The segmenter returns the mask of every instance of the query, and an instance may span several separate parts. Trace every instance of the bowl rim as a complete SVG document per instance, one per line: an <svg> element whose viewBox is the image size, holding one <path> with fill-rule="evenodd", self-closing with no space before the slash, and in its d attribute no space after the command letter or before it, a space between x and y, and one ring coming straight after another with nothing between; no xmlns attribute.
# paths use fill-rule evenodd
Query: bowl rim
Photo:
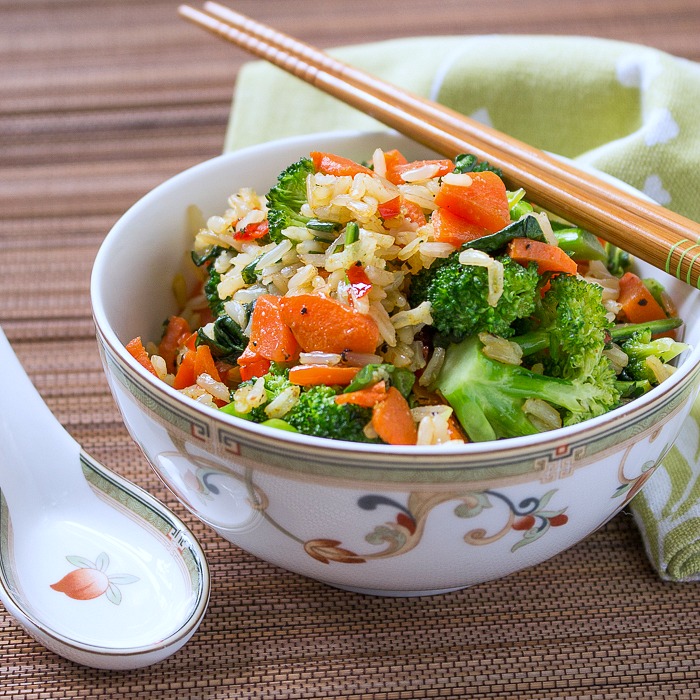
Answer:
<svg viewBox="0 0 700 700"><path fill-rule="evenodd" d="M260 152L273 151L283 146L296 145L313 149L315 141L330 138L345 139L390 138L411 140L391 131L371 131L343 130L323 132L277 139L219 155L196 164L163 181L131 205L114 224L103 240L94 260L90 282L90 294L92 313L98 336L131 378L168 403L172 402L207 421L214 421L251 436L252 440L272 441L294 451L308 449L379 457L420 458L430 457L437 463L443 455L453 461L456 456L472 461L482 456L492 457L515 450L545 450L563 442L579 442L584 435L604 431L607 425L626 421L645 413L655 405L664 403L683 390L687 380L700 372L700 344L692 348L672 376L646 394L625 405L580 423L533 435L482 442L472 442L461 444L397 446L334 440L273 429L238 418L196 403L149 373L131 357L109 323L101 294L100 279L102 269L108 264L108 250L122 229L159 198L162 192L173 185L198 175L219 164L246 158L254 153L259 157ZM628 185L608 175L601 174L607 179L642 196ZM587 171L601 175L600 171L584 166Z"/></svg>

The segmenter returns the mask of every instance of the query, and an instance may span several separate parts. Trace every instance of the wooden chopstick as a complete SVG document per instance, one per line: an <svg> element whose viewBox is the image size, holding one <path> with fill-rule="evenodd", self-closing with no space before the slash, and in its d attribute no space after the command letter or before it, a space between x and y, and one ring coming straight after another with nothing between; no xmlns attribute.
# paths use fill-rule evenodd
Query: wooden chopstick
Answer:
<svg viewBox="0 0 700 700"><path fill-rule="evenodd" d="M688 220L660 206L639 207L639 199L609 185L598 178L511 137L444 106L412 94L340 61L313 47L213 1L208 1L203 4L206 11L239 31L303 60L313 66L345 81L428 121L446 131L458 134L474 148L485 149L493 165L499 166L510 180L517 180L519 185L530 170L543 170L569 185L576 185L608 200L612 198L621 206L665 227L670 221L675 223L680 233L688 226ZM527 170L519 177L513 177L514 160ZM687 230L688 235L698 237L700 228L695 222L690 222L691 228ZM530 195L534 188L525 187ZM457 154L447 153L451 157Z"/></svg>
<svg viewBox="0 0 700 700"><path fill-rule="evenodd" d="M188 6L180 6L180 14L188 20L270 62L446 156L453 158L460 153L471 152L501 168L510 187L524 187L533 202L592 231L636 256L694 286L700 286L700 224L629 194L525 144L449 109L409 93L343 63L312 47L214 2L206 2L204 12Z"/></svg>

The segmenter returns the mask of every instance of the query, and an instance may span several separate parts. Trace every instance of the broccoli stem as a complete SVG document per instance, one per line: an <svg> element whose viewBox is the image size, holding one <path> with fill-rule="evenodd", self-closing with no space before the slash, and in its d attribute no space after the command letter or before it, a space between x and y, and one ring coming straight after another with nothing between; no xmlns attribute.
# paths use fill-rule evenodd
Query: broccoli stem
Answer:
<svg viewBox="0 0 700 700"><path fill-rule="evenodd" d="M626 340L638 332L649 331L653 336L670 331L681 326L683 322L679 317L670 317L669 318L635 324L629 323L615 325L611 331L611 338L613 342L618 342Z"/></svg>
<svg viewBox="0 0 700 700"><path fill-rule="evenodd" d="M682 325L682 320L676 317L671 317L666 319L634 324L618 324L609 331L610 341L618 343L627 339L636 333L648 330L654 335L670 331ZM523 352L524 357L549 348L549 332L537 330L512 337L508 339L519 345Z"/></svg>

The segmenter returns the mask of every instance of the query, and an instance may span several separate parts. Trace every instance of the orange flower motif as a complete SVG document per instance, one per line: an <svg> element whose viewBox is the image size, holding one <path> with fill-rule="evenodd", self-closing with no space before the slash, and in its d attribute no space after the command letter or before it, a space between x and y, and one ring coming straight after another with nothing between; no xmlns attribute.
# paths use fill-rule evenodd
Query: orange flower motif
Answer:
<svg viewBox="0 0 700 700"><path fill-rule="evenodd" d="M102 552L94 562L78 556L67 556L66 559L72 564L79 568L70 572L57 582L50 585L52 589L65 594L69 597L76 600L89 600L105 595L110 602L116 605L121 604L122 594L118 586L137 582L139 578L129 574L123 574L107 575L106 570L109 565L109 556Z"/></svg>
<svg viewBox="0 0 700 700"><path fill-rule="evenodd" d="M69 573L56 583L52 584L51 588L57 591L62 592L71 598L78 600L86 600L96 598L104 594L109 586L109 580L106 574L94 568L80 568Z"/></svg>

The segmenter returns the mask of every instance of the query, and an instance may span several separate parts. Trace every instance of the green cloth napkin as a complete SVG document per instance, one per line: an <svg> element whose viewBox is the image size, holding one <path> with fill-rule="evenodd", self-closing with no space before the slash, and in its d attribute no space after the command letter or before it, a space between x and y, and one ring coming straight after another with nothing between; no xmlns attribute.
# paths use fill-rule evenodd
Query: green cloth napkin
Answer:
<svg viewBox="0 0 700 700"><path fill-rule="evenodd" d="M700 65L646 47L585 37L497 36L458 36L413 38L342 48L331 52L338 58L421 95L436 100L541 149L572 158L621 179L671 209L700 222ZM679 581L700 580L700 399L672 450L631 505L652 564L664 580ZM338 129L376 130L387 127L267 64L253 61L239 75L225 146L227 151L281 137Z"/></svg>

